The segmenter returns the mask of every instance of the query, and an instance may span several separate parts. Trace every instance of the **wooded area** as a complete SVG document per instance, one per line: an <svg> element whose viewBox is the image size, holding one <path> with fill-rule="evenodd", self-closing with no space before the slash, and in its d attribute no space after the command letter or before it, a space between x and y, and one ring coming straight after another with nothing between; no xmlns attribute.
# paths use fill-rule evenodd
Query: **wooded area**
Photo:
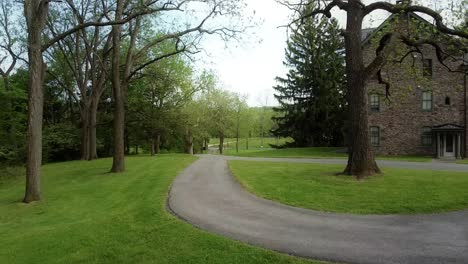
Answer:
<svg viewBox="0 0 468 264"><path fill-rule="evenodd" d="M363 19L376 10L384 10L393 14L419 12L434 19L437 31L460 43L468 38L466 21L449 28L440 14L429 8L402 1L396 4L377 2L367 5L358 0L308 1L280 1L296 13L290 27L291 31L285 64L292 69L285 78L279 76L276 97L280 104L274 111L268 107L252 108L247 105L245 97L225 90L214 72L194 67L193 55L201 52L200 44L206 37L217 37L227 42L238 40L253 23L253 18L244 14L245 2L229 0L188 0L166 1L82 0L74 1L25 0L21 2L1 1L0 34L2 88L0 92L1 127L0 162L4 164L26 164L25 203L41 200L40 169L43 162L77 159L88 160L110 156L114 157L111 171L116 173L125 171L125 155L147 152L153 155L164 151L182 151L190 154L199 153L208 147L209 138L220 138L219 153L223 152L223 140L229 137L262 137L272 135L295 138L295 146L332 146L349 145L349 161L344 173L361 178L380 172L370 148L367 118L368 108L366 83L375 76L390 91L390 84L383 79L381 71L391 52L390 43L399 41L410 47L430 45L438 49L440 62L454 58L434 39L389 32L379 37L375 58L369 65L364 64L361 43ZM330 20L332 7L347 12L347 27L342 31L335 20ZM464 21L467 11L462 8L453 11L454 21Z"/></svg>

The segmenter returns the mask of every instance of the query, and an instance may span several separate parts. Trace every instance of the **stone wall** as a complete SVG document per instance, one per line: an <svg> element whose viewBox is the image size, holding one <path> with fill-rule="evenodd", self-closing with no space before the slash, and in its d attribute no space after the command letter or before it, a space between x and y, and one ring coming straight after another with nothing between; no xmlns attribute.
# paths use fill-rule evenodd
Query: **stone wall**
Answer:
<svg viewBox="0 0 468 264"><path fill-rule="evenodd" d="M391 83L390 95L387 100L385 94L385 86L378 84L376 80L371 81L368 86L368 94L380 94L380 112L369 112L369 126L380 126L380 146L374 147L374 151L380 155L427 155L434 156L436 152L436 143L434 137L432 146L422 146L422 128L436 126L450 123L461 126L465 126L465 108L464 75L459 73L451 73L438 61L433 47L427 46L423 48L424 59L432 59L433 65L433 77L423 77L422 70L422 56L416 53L406 58L403 63L395 62L387 64L383 71L384 79ZM429 90L433 92L433 111L425 111L422 107L422 93ZM365 60L368 64L373 58L375 53L375 45L368 43L365 47ZM402 47L397 47L394 55L401 58L402 50L407 50ZM447 63L452 67L460 67L460 61ZM451 105L446 105L446 97L450 97ZM465 140L464 149L468 149L468 145Z"/></svg>

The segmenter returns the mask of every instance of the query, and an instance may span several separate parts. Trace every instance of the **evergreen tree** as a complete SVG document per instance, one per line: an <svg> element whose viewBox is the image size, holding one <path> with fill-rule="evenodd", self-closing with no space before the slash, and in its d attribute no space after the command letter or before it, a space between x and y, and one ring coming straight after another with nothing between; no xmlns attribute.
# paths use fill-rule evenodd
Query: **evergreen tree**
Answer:
<svg viewBox="0 0 468 264"><path fill-rule="evenodd" d="M287 44L285 64L290 70L285 78L277 77L278 85L273 88L277 91L275 96L281 106L275 108L277 115L276 120L278 127L273 133L278 136L291 137L295 140L295 146L299 147L322 146L336 146L344 144L343 127L345 117L344 110L346 105L344 88L345 72L344 44L336 20L330 20L324 17L315 17L306 19L294 26Z"/></svg>

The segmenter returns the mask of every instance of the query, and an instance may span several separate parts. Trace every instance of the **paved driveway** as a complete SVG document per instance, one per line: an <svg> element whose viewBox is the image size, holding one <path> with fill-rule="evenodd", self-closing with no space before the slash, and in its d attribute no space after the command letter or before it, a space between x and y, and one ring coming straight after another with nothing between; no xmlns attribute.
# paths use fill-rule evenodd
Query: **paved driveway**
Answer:
<svg viewBox="0 0 468 264"><path fill-rule="evenodd" d="M291 207L256 197L245 191L230 174L227 165L227 159L247 159L241 158L214 156L201 156L199 160L186 169L174 182L169 195L168 206L173 213L190 223L202 229L229 237L246 243L294 255L316 259L347 263L413 263L417 264L468 263L468 211L431 215L387 215L383 216L369 215L356 215L325 213ZM262 160L325 163L343 163L343 160L265 159L254 158L253 160ZM401 165L425 169L432 164L416 163L406 163L386 161L381 162L381 166L393 166ZM457 169L466 165L443 164L439 169L447 169L444 165L450 165Z"/></svg>

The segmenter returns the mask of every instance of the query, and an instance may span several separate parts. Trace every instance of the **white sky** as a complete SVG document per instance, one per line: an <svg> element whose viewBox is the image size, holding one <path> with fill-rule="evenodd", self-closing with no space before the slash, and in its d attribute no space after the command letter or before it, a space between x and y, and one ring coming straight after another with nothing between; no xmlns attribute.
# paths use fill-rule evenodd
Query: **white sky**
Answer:
<svg viewBox="0 0 468 264"><path fill-rule="evenodd" d="M277 76L284 76L287 71L283 65L284 53L287 37L285 28L278 27L288 23L289 10L272 0L246 0L248 3L248 8L246 12L249 14L255 10L256 18L264 21L261 25L251 30L253 31L254 37L239 44L230 44L226 47L224 43L220 40L210 39L204 43L204 48L208 51L209 56L205 55L198 66L204 69L210 69L216 72L224 88L247 96L249 105L253 106L268 105L276 105L276 101L273 96L275 83L274 78ZM389 15L385 12L375 12L372 16L366 19L364 27L377 26ZM344 12L334 10L334 17L338 19L341 25L345 25L346 16ZM422 0L425 1L437 3L437 0ZM363 3L369 3L374 1L368 0L364 0ZM389 2L396 2L392 0Z"/></svg>

